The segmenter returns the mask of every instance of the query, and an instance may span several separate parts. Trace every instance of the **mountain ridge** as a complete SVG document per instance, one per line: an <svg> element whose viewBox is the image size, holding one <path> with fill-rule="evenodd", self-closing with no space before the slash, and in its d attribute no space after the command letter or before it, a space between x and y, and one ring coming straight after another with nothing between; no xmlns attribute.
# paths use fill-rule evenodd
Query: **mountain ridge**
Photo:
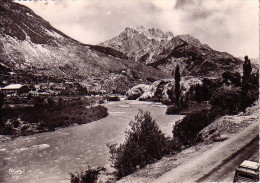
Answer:
<svg viewBox="0 0 260 183"><path fill-rule="evenodd" d="M86 44L71 38L55 28L48 22L36 14L26 6L6 0L0 4L0 72L5 74L9 71L14 71L26 73L30 72L34 75L43 75L48 78L57 78L61 80L73 79L86 84L93 84L101 89L105 84L108 91L109 89L108 85L113 79L113 85L117 85L117 81L124 82L123 87L114 87L126 89L140 83L149 83L159 79L171 78L174 73L174 68L179 65L183 76L188 75L192 76L215 77L220 77L225 70L236 71L242 63L242 61L225 52L219 52L214 50L207 45L202 43L197 39L188 34L184 35L175 35L170 32L164 32L157 28L151 28L147 29L141 26L132 28L128 27L117 36L98 45Z"/></svg>
<svg viewBox="0 0 260 183"><path fill-rule="evenodd" d="M216 51L211 48L207 44L203 44L197 39L188 34L174 36L173 33L165 33L159 29L145 29L144 27L136 28L127 28L117 36L98 45L100 45L112 48L126 54L130 58L134 60L164 71L172 74L173 69L177 64L182 65L183 74L188 75L199 75L212 76L210 75L218 76L222 74L221 72L232 68L236 71L237 65L242 65L242 61L228 53ZM157 35L156 39L152 38L153 35ZM153 30L153 34L152 36L151 35L151 30ZM167 67L173 68L169 70ZM217 68L214 70L213 66Z"/></svg>
<svg viewBox="0 0 260 183"><path fill-rule="evenodd" d="M93 83L98 86L108 83L111 79L119 77L125 79L125 85L131 86L138 82L149 82L149 80L154 80L162 78L169 77L166 73L133 61L129 60L127 56L120 52L111 48L108 48L97 45L84 44L71 38L55 28L48 22L39 16L35 14L32 10L25 6L11 1L1 1L0 6L0 61L1 65L0 70L1 74L6 74L8 70L25 73L31 72L34 75L42 75L48 78L61 79L59 80L73 79L85 83Z"/></svg>
<svg viewBox="0 0 260 183"><path fill-rule="evenodd" d="M151 50L154 46L156 50L162 48L161 44L166 43L169 39L173 38L173 34L170 32L165 33L163 32L159 29L152 28L148 29L146 29L142 26L138 26L140 27L136 27L132 28L126 27L124 31L122 33L115 37L110 40L108 40L99 44L99 45L107 47L110 47L121 52L125 54L130 58L136 61L141 58L137 56L139 55L138 51L142 54L146 53ZM137 39L135 40L131 40L132 37L133 39L136 35ZM138 42L139 39L143 39L142 42ZM120 41L123 39L127 40L124 42ZM146 49L147 46L149 46L149 49ZM142 48L140 51L140 47Z"/></svg>

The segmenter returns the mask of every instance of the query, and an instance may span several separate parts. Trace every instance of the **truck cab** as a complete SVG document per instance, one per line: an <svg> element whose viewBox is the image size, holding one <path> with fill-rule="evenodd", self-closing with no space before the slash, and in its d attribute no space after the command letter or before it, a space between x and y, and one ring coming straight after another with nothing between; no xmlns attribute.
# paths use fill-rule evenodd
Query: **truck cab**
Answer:
<svg viewBox="0 0 260 183"><path fill-rule="evenodd" d="M252 161L248 160L244 160L237 168L235 174L234 181L232 182L258 182L259 180L259 163L257 162Z"/></svg>

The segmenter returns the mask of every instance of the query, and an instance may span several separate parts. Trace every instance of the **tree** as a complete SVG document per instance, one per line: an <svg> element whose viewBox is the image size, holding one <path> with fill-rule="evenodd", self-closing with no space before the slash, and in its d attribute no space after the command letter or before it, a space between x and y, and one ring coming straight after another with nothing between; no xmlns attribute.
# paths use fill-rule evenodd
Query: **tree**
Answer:
<svg viewBox="0 0 260 183"><path fill-rule="evenodd" d="M0 133L3 133L1 132L4 128L5 124L4 123L4 119L3 121L4 114L2 108L4 104L4 100L5 96L1 91L0 94Z"/></svg>
<svg viewBox="0 0 260 183"><path fill-rule="evenodd" d="M239 86L240 86L241 81L241 77L239 72L235 72L225 71L222 75L223 81L224 83L228 83L230 80L231 84L232 84L238 87Z"/></svg>
<svg viewBox="0 0 260 183"><path fill-rule="evenodd" d="M138 167L142 168L146 165L154 162L161 158L165 155L169 154L174 148L171 141L170 137L166 137L164 133L163 134L156 122L152 118L149 112L143 112L141 109L138 114L135 118L135 121L131 121L130 124L131 129L126 131L126 138L125 142L117 147L117 144L107 144L110 150L109 151L111 155L110 160L112 163L112 167L116 169L116 174L117 178L123 177L132 173L138 169Z"/></svg>
<svg viewBox="0 0 260 183"><path fill-rule="evenodd" d="M243 64L243 69L242 86L242 104L244 109L250 105L248 98L248 93L250 86L250 77L252 69L251 63L249 58L247 57L249 56L244 56L245 60Z"/></svg>
<svg viewBox="0 0 260 183"><path fill-rule="evenodd" d="M88 165L88 169L83 172L84 171L73 173L69 173L70 177L70 179L71 183L93 183L97 182L98 178L98 175L101 174L102 171L106 171L106 168L102 167L93 168Z"/></svg>
<svg viewBox="0 0 260 183"><path fill-rule="evenodd" d="M194 144L200 141L199 132L204 128L214 121L217 117L222 115L222 111L224 111L217 108L213 108L211 109L206 109L194 112L190 114L185 116L183 119L176 122L173 129L173 137L174 141L178 143L178 146L189 146ZM177 143L173 145L177 146Z"/></svg>
<svg viewBox="0 0 260 183"><path fill-rule="evenodd" d="M177 65L177 67L175 69L175 90L176 104L178 108L179 106L180 92L180 81L181 77L180 76L180 72L179 65Z"/></svg>
<svg viewBox="0 0 260 183"><path fill-rule="evenodd" d="M226 87L224 86L217 89L216 90L212 95L210 102L210 103L213 107L214 108L221 108L224 113L231 115L236 114L240 111L241 111L243 103L241 100L242 98L242 93L240 88L238 87Z"/></svg>
<svg viewBox="0 0 260 183"><path fill-rule="evenodd" d="M249 58L248 57L248 56L243 57L245 58L245 60L243 64L243 76L242 81L243 87L245 87L247 89L250 78L250 76L252 69L251 63Z"/></svg>
<svg viewBox="0 0 260 183"><path fill-rule="evenodd" d="M3 105L4 105L4 100L5 96L1 91L0 94L0 111Z"/></svg>

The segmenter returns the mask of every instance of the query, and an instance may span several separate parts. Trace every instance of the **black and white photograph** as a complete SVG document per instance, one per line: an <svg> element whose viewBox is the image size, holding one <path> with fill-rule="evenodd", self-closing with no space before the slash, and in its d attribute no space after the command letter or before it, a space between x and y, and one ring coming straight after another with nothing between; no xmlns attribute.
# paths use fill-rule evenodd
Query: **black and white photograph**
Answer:
<svg viewBox="0 0 260 183"><path fill-rule="evenodd" d="M0 183L165 183L190 182L259 182L259 45L260 41L259 0L0 0Z"/></svg>

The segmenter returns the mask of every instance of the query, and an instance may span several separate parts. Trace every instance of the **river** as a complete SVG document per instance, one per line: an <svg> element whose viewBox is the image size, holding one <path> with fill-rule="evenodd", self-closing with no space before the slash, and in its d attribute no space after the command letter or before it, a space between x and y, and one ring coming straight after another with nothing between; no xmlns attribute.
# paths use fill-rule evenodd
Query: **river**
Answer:
<svg viewBox="0 0 260 183"><path fill-rule="evenodd" d="M109 152L106 143L122 143L125 138L125 131L129 126L129 122L133 120L139 109L151 112L151 116L155 119L161 130L166 134L171 136L172 128L175 122L184 116L178 115L165 115L166 106L158 103L150 102L134 101L124 100L117 102L110 102L103 105L108 108L109 116L100 120L87 124L60 129L52 132L47 132L18 138L10 142L5 142L0 144L0 183L70 183L68 172L73 172L86 169L88 162L90 166L103 166L109 169Z"/></svg>

